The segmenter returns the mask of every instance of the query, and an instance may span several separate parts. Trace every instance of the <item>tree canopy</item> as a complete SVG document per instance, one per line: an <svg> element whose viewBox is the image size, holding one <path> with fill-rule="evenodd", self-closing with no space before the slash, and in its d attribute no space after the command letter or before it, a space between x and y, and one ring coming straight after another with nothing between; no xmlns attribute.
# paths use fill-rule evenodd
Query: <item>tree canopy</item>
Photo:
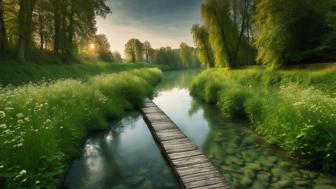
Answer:
<svg viewBox="0 0 336 189"><path fill-rule="evenodd" d="M10 55L15 56L23 62L34 54L39 53L53 53L58 56L65 58L69 58L74 57L80 53L80 49L84 49L83 41L88 41L96 36L96 16L100 16L104 17L111 12L110 8L106 5L106 0L17 0L0 0L0 44L0 56L4 56L4 51L8 51Z"/></svg>

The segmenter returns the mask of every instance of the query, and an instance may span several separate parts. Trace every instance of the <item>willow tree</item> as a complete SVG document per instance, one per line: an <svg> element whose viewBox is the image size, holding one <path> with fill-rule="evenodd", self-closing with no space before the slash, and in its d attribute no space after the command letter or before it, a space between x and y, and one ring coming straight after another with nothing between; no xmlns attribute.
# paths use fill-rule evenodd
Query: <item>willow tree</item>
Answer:
<svg viewBox="0 0 336 189"><path fill-rule="evenodd" d="M187 43L183 42L180 45L179 55L180 55L181 62L184 68L185 67L191 67L194 63L195 61L193 55L193 48L190 47Z"/></svg>
<svg viewBox="0 0 336 189"><path fill-rule="evenodd" d="M213 54L210 43L209 42L209 34L205 27L204 26L194 25L193 24L192 31L193 37L196 48L195 49L195 55L197 56L201 63L205 65L205 67L211 67L209 68L215 67L215 64Z"/></svg>
<svg viewBox="0 0 336 189"><path fill-rule="evenodd" d="M257 4L256 16L255 17L258 34L256 44L258 51L258 60L264 64L272 68L276 68L292 64L311 62L331 61L336 59L335 47L336 45L336 24L335 20L336 16L335 9L336 11L335 0L329 0L320 1L312 0L259 0Z"/></svg>
<svg viewBox="0 0 336 189"><path fill-rule="evenodd" d="M125 53L127 60L133 63L144 60L143 59L143 55L144 49L143 45L140 40L136 39L130 39L125 45Z"/></svg>
<svg viewBox="0 0 336 189"><path fill-rule="evenodd" d="M244 34L247 26L246 22L248 7L248 0L243 0L239 2L241 14L240 18L232 17L232 10L231 1L227 0L206 0L202 5L201 12L204 22L205 27L209 29L209 35L210 43L214 53L215 61L216 66L222 66L231 68L239 64L239 55L243 42L245 38Z"/></svg>

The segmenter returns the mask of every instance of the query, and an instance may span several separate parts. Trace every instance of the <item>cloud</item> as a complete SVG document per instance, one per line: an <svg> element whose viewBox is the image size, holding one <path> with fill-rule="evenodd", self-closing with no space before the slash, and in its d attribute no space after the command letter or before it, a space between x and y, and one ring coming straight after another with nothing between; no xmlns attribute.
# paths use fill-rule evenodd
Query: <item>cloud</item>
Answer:
<svg viewBox="0 0 336 189"><path fill-rule="evenodd" d="M200 6L203 0L109 0L108 4L111 8L113 13L105 19L99 18L97 20L98 32L106 35L110 41L112 50L117 50L123 53L124 44L131 38L138 38L143 41L147 40L152 43L153 47L158 48L162 46L170 46L177 48L180 43L184 41L192 45L192 38L190 31L192 24L200 23Z"/></svg>

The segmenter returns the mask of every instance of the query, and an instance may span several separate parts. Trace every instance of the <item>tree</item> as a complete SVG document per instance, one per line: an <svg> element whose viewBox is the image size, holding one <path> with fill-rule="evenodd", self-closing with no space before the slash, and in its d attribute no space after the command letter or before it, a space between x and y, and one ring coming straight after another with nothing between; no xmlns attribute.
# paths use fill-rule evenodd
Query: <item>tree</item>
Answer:
<svg viewBox="0 0 336 189"><path fill-rule="evenodd" d="M0 0L0 56L3 56L4 55L7 48L7 38L5 25L4 18L4 9L3 2L4 1Z"/></svg>
<svg viewBox="0 0 336 189"><path fill-rule="evenodd" d="M162 47L159 49L155 50L154 63L157 64L165 65L169 66L173 68L177 68L180 67L181 63L178 51L174 51L171 47Z"/></svg>
<svg viewBox="0 0 336 189"><path fill-rule="evenodd" d="M136 39L130 39L125 45L125 53L127 60L133 63L144 60L143 59L143 55L144 49L143 45L140 40Z"/></svg>
<svg viewBox="0 0 336 189"><path fill-rule="evenodd" d="M30 51L32 44L32 30L33 32L32 23L32 16L36 1L37 0L20 0L19 3L19 11L18 22L19 28L18 35L19 33L18 52L18 58L21 62L25 62L25 57Z"/></svg>
<svg viewBox="0 0 336 189"><path fill-rule="evenodd" d="M148 64L149 63L152 61L154 51L152 47L151 46L150 42L146 41L143 43L144 51L145 60Z"/></svg>
<svg viewBox="0 0 336 189"><path fill-rule="evenodd" d="M215 65L220 67L222 66L230 68L235 67L245 62L244 57L246 51L250 51L252 49L248 42L246 36L248 24L247 20L248 16L250 16L249 12L251 3L252 0L241 0L237 1L225 0L207 0L202 4L201 13L204 21L204 25L207 29L209 33L209 39L211 47L213 51L215 61Z"/></svg>
<svg viewBox="0 0 336 189"><path fill-rule="evenodd" d="M109 61L113 61L113 55L111 51L110 50L110 45L108 41L108 40L105 35L101 34L100 35L96 35L95 38L94 44L98 58L102 60Z"/></svg>
<svg viewBox="0 0 336 189"><path fill-rule="evenodd" d="M258 33L256 44L258 51L258 61L272 68L276 68L293 63L311 62L325 60L335 60L336 56L335 49L336 41L335 28L335 22L328 19L329 18L335 18L335 2L332 0L319 1L309 0L294 0L290 1L282 0L259 0L257 4L255 20Z"/></svg>
<svg viewBox="0 0 336 189"><path fill-rule="evenodd" d="M183 66L189 68L187 67L191 67L194 63L193 50L191 47L189 47L187 43L183 42L180 45L179 55L180 55L181 62Z"/></svg>
<svg viewBox="0 0 336 189"><path fill-rule="evenodd" d="M119 52L117 51L115 51L111 54L113 54L113 62L118 63L122 63L123 61L123 60Z"/></svg>
<svg viewBox="0 0 336 189"><path fill-rule="evenodd" d="M207 30L206 30L204 26L194 25L193 24L192 31L193 37L195 45L196 45L195 53L201 62L203 64L207 67L215 67L215 64L213 54L209 40L209 34Z"/></svg>

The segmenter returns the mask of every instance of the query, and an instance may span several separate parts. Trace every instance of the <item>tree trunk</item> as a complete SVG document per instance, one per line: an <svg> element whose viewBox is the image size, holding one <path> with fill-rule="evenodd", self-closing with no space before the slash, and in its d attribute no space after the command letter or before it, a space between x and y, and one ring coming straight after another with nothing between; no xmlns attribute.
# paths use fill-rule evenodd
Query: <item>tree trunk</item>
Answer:
<svg viewBox="0 0 336 189"><path fill-rule="evenodd" d="M227 41L225 34L226 33L224 27L223 29L224 25L221 20L219 14L220 16L220 14L216 8L214 11L214 12L218 25L220 28L221 37L225 46L225 50L227 54L228 58L228 66L231 67L232 65L232 55L230 50L230 46Z"/></svg>
<svg viewBox="0 0 336 189"><path fill-rule="evenodd" d="M244 3L242 21L240 32L236 46L235 51L234 49L233 60L233 64L236 65L237 65L238 59L238 55L240 48L242 38L245 30L245 26L247 11L247 0L244 0Z"/></svg>
<svg viewBox="0 0 336 189"><path fill-rule="evenodd" d="M20 6L18 19L19 25L19 34L18 49L18 53L17 58L18 56L19 61L24 62L25 60L25 45L26 41L25 37L26 37L24 33L25 31L26 24L25 19L25 15L26 9L25 11L27 1L25 0L20 0L19 4Z"/></svg>
<svg viewBox="0 0 336 189"><path fill-rule="evenodd" d="M41 10L39 10L39 27L40 43L40 50L43 51L44 47L44 41L43 26L43 18L41 14Z"/></svg>
<svg viewBox="0 0 336 189"><path fill-rule="evenodd" d="M0 0L0 56L4 56L6 51L8 42L7 39L6 30L4 21L4 17L3 2L4 1Z"/></svg>
<svg viewBox="0 0 336 189"><path fill-rule="evenodd" d="M60 31L60 16L59 11L60 5L59 0L54 0L54 48L53 46L54 50L54 52L57 56L59 53L59 47Z"/></svg>
<svg viewBox="0 0 336 189"><path fill-rule="evenodd" d="M20 0L19 5L20 5L19 14L19 34L18 55L18 59L22 62L26 61L25 60L26 54L29 53L32 46L32 30L33 32L32 25L32 15L36 0Z"/></svg>
<svg viewBox="0 0 336 189"><path fill-rule="evenodd" d="M73 56L74 46L73 40L74 34L74 16L75 12L74 8L75 6L75 2L76 1L72 0L70 5L71 7L71 9L69 17L70 17L69 20L69 28L68 45L68 53L66 53L70 56Z"/></svg>

